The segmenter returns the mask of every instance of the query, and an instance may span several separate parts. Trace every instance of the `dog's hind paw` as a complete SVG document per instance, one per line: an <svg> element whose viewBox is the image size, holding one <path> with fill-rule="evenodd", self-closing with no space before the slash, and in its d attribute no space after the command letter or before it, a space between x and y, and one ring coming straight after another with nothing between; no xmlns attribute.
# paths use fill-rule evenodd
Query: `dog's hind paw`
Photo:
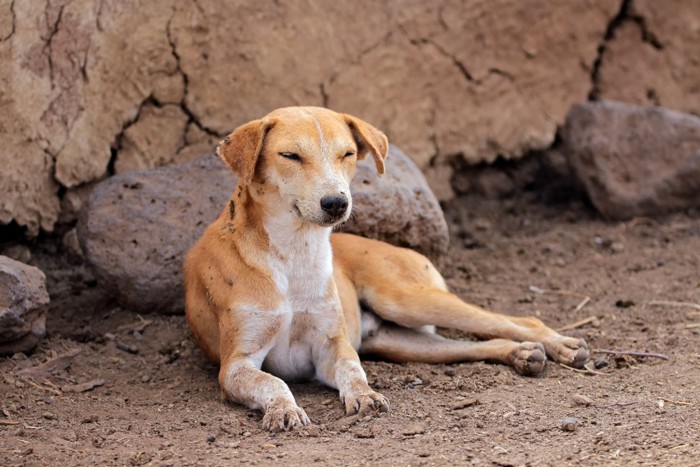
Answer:
<svg viewBox="0 0 700 467"><path fill-rule="evenodd" d="M560 336L543 341L547 355L554 361L576 368L582 368L590 356L587 343L582 339Z"/></svg>
<svg viewBox="0 0 700 467"><path fill-rule="evenodd" d="M539 374L544 370L546 362L545 348L541 343L523 342L511 353L511 362L516 371L522 375L533 376Z"/></svg>
<svg viewBox="0 0 700 467"><path fill-rule="evenodd" d="M356 414L364 415L372 413L383 412L387 412L391 409L388 401L383 395L372 390L369 389L365 391L347 394L343 397L346 413L348 416Z"/></svg>
<svg viewBox="0 0 700 467"><path fill-rule="evenodd" d="M267 407L263 419L263 429L274 432L284 431L288 431L298 427L309 425L310 421L304 410L298 406L292 401L285 401L276 402Z"/></svg>

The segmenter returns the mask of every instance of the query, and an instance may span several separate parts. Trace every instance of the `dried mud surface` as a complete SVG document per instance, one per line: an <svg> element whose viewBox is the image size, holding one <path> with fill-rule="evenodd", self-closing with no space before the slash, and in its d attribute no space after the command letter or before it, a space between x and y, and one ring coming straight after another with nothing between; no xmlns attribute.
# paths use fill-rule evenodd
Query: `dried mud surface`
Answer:
<svg viewBox="0 0 700 467"><path fill-rule="evenodd" d="M550 362L542 377L523 378L507 367L490 363L439 365L364 362L371 384L390 399L393 411L376 418L345 418L336 393L315 383L291 385L299 403L315 424L300 432L273 434L261 431L261 414L220 400L215 369L189 339L184 316L144 316L150 323L140 333L119 327L144 324L136 314L117 308L103 294L85 268L46 239L32 247L33 263L46 270L52 299L47 338L32 356L0 360L0 465L261 465L274 464L413 465L644 464L689 465L700 459L700 325L700 309L687 305L658 304L662 301L700 303L700 212L690 212L657 219L638 219L625 223L603 223L585 205L574 203L544 206L525 197L500 203L477 198L455 201L446 209L453 234L449 259L441 268L454 291L467 300L495 310L520 315L537 315L555 329L595 315L596 321L567 332L587 339L592 349L634 350L666 354L669 359L593 356L609 363L595 374L580 374ZM17 371L79 348L69 367L44 378L22 378ZM105 384L84 392L65 392L60 387L104 378ZM575 431L565 431L560 427L566 416L578 419Z"/></svg>

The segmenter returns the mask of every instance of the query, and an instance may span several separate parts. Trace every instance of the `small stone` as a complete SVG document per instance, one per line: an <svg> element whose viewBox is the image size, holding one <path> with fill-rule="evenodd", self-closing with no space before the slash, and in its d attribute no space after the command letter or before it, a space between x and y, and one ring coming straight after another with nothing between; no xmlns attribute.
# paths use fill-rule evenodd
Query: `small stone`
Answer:
<svg viewBox="0 0 700 467"><path fill-rule="evenodd" d="M303 432L306 436L312 437L316 437L320 436L321 431L319 427L315 425L311 425L307 427L306 428Z"/></svg>
<svg viewBox="0 0 700 467"><path fill-rule="evenodd" d="M420 424L413 424L408 426L402 430L402 434L405 436L411 436L425 433L426 430L424 426Z"/></svg>
<svg viewBox="0 0 700 467"><path fill-rule="evenodd" d="M447 377L448 376L452 377L456 375L456 370L453 368L448 368L444 370L444 373Z"/></svg>
<svg viewBox="0 0 700 467"><path fill-rule="evenodd" d="M212 434L211 434L207 436L207 442L212 443L216 441L216 436L215 436Z"/></svg>
<svg viewBox="0 0 700 467"><path fill-rule="evenodd" d="M275 444L269 443L265 443L267 444L263 444L262 447L263 450L268 450L275 449L277 446Z"/></svg>
<svg viewBox="0 0 700 467"><path fill-rule="evenodd" d="M594 361L594 365L596 369L601 369L607 367L609 363L608 360L601 358L602 359L597 359Z"/></svg>
<svg viewBox="0 0 700 467"><path fill-rule="evenodd" d="M572 432L576 431L578 427L579 421L579 419L574 417L565 417L561 422L560 427L563 431Z"/></svg>
<svg viewBox="0 0 700 467"><path fill-rule="evenodd" d="M593 404L593 400L589 397L584 395L576 394L575 393L572 397L573 402L577 405L585 406L589 406Z"/></svg>
<svg viewBox="0 0 700 467"><path fill-rule="evenodd" d="M450 408L453 410L459 410L478 404L478 399L474 398L471 398L459 401L458 401L452 404L451 404Z"/></svg>
<svg viewBox="0 0 700 467"><path fill-rule="evenodd" d="M370 439L375 437L374 433L372 432L370 428L366 428L360 430L355 433L355 437L361 439Z"/></svg>
<svg viewBox="0 0 700 467"><path fill-rule="evenodd" d="M474 227L478 230L482 231L486 231L491 230L492 225L490 224L492 223L487 220L482 218L477 218L474 222Z"/></svg>
<svg viewBox="0 0 700 467"><path fill-rule="evenodd" d="M610 248L613 252L618 253L622 252L625 248L623 243L619 242L612 242L612 245L611 243Z"/></svg>
<svg viewBox="0 0 700 467"><path fill-rule="evenodd" d="M42 415L42 417L48 420L56 420L57 418L58 417L54 414L50 412L43 412Z"/></svg>
<svg viewBox="0 0 700 467"><path fill-rule="evenodd" d="M125 343L121 341L116 341L116 346L118 349L131 354L138 354L139 350L138 347L131 345Z"/></svg>

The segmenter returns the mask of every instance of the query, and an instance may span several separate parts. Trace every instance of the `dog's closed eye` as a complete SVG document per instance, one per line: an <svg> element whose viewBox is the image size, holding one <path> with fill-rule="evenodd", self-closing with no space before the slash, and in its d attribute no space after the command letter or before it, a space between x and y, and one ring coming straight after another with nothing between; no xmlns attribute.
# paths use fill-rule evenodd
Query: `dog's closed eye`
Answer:
<svg viewBox="0 0 700 467"><path fill-rule="evenodd" d="M346 158L351 157L355 155L355 152L353 151L348 151L344 154L343 158Z"/></svg>
<svg viewBox="0 0 700 467"><path fill-rule="evenodd" d="M290 152L280 152L279 155L287 159L296 161L301 162L302 162L302 160L300 156L296 153Z"/></svg>

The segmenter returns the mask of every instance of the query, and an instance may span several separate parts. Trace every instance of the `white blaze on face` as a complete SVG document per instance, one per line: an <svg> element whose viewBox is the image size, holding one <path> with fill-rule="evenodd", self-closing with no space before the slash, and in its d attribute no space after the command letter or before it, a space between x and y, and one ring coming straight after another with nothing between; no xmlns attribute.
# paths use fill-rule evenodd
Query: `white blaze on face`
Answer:
<svg viewBox="0 0 700 467"><path fill-rule="evenodd" d="M327 196L336 196L342 193L349 197L349 185L343 172L339 171L334 165L335 152L339 148L331 146L325 135L318 119L314 118L313 120L318 132L320 153L321 157L320 160L323 168L324 180L320 181L318 185L319 189L318 194L320 197ZM334 146L339 146L343 142L337 141Z"/></svg>
<svg viewBox="0 0 700 467"><path fill-rule="evenodd" d="M321 150L321 154L324 156L328 154L330 150L327 140L326 140L319 121L318 120L314 118L314 122L318 131L319 135L319 146Z"/></svg>

